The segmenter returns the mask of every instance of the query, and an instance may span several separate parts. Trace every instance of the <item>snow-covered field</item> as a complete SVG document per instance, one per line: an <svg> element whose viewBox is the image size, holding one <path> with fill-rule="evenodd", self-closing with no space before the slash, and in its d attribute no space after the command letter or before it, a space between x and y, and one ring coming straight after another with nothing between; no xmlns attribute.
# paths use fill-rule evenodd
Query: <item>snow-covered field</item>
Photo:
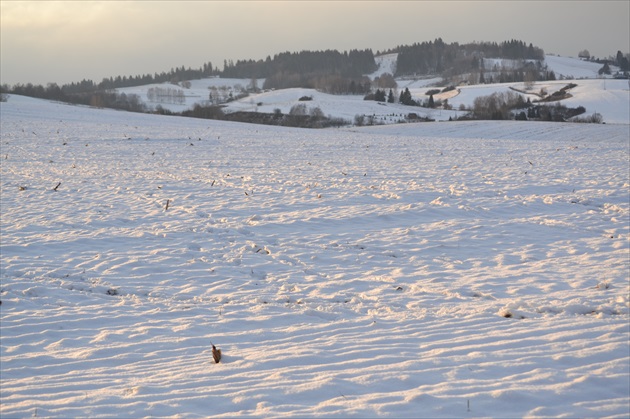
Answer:
<svg viewBox="0 0 630 419"><path fill-rule="evenodd" d="M630 176L628 167L630 125L517 122L451 122L321 130L300 130L83 108L14 96L1 105L1 268L0 415L4 418L27 417L432 417L628 417L630 410L629 312ZM224 351L219 365L212 361L211 344Z"/></svg>

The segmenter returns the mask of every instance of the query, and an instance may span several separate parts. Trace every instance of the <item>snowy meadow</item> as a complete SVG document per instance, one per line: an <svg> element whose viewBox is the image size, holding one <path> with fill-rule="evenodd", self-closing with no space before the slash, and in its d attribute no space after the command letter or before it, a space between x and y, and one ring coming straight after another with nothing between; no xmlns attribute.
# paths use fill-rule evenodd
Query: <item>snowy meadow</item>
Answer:
<svg viewBox="0 0 630 419"><path fill-rule="evenodd" d="M439 122L321 130L303 130L91 109L14 96L1 105L1 390L1 417L430 417L627 417L630 413L630 308L629 293L630 197L629 150L630 126L506 121ZM212 343L223 351L221 363L212 361Z"/></svg>

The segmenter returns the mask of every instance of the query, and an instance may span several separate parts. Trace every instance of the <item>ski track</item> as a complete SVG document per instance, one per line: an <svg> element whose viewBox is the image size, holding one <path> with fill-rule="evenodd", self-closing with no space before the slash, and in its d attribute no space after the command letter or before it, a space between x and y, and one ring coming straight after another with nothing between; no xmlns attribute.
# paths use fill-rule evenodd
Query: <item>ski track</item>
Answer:
<svg viewBox="0 0 630 419"><path fill-rule="evenodd" d="M588 125L522 122L463 122L387 126L361 129L297 130L95 110L14 97L2 105L1 146L1 327L1 417L165 417L311 417L315 416L394 417L626 417L629 413L629 125ZM224 351L220 365L212 362L211 342Z"/></svg>

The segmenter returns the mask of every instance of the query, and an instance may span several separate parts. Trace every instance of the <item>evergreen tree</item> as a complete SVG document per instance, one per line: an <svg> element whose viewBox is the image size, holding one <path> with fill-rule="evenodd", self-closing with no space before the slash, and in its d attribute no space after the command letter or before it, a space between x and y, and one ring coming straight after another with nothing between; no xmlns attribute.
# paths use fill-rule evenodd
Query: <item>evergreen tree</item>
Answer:
<svg viewBox="0 0 630 419"><path fill-rule="evenodd" d="M616 64L620 67L620 71L625 72L629 71L630 70L629 61L621 52L622 51L618 51L616 57Z"/></svg>
<svg viewBox="0 0 630 419"><path fill-rule="evenodd" d="M388 95L388 103L394 103L395 101L393 91L391 88Z"/></svg>
<svg viewBox="0 0 630 419"><path fill-rule="evenodd" d="M416 103L412 98L411 94L408 88L404 88L406 89L401 93L400 97L399 102L405 105L416 105Z"/></svg>
<svg viewBox="0 0 630 419"><path fill-rule="evenodd" d="M375 101L384 102L386 101L386 97L385 92L384 90L377 89L376 94L375 92L374 99Z"/></svg>
<svg viewBox="0 0 630 419"><path fill-rule="evenodd" d="M619 66L621 66L621 62L623 58L623 55L621 51L619 49L616 55L616 64Z"/></svg>

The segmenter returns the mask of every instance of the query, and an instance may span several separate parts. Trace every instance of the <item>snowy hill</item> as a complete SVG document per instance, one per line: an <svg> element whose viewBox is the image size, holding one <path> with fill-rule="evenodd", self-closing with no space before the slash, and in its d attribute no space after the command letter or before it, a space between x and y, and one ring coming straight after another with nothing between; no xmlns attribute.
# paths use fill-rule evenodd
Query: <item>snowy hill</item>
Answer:
<svg viewBox="0 0 630 419"><path fill-rule="evenodd" d="M457 91L434 97L438 99L447 99L453 110L426 109L395 104L366 101L359 95L331 95L308 89L287 89L251 94L244 98L226 104L225 112L250 111L273 113L278 109L287 114L295 104L304 103L308 109L319 107L325 115L342 118L352 123L356 115L373 116L376 123L399 123L411 112L440 121L461 116L465 113L459 110L460 106L471 107L476 97L487 95L497 92L506 92L513 88L523 91L526 86L522 83L459 86ZM630 93L628 80L617 80L610 78L600 78L597 73L601 65L577 59L547 55L546 64L559 77L575 79L570 81L579 85L572 92L573 97L562 102L568 106L584 106L587 116L596 112L602 115L605 123L630 124ZM176 112L191 108L196 104L207 104L211 93L226 97L230 93L235 97L253 82L247 79L230 79L212 78L190 81L190 88L167 85L153 85L119 89L120 92L137 94L148 106L154 107L158 105ZM440 82L439 78L397 80L399 91L407 87L415 99L427 100L426 91ZM147 99L149 88L161 87L180 89L184 98L183 103L163 103L151 102ZM379 69L369 76L374 79L382 74L395 72L396 53L377 57ZM534 92L544 88L551 93L564 87L569 81L560 80L552 82L535 82L530 99L538 99ZM307 102L298 101L303 96L312 96L314 100ZM264 80L257 80L258 87L262 86Z"/></svg>
<svg viewBox="0 0 630 419"><path fill-rule="evenodd" d="M427 417L627 417L629 413L630 231L629 125L491 121L391 125L320 130L304 130L88 108L14 96L0 106L1 167L0 318L1 417L172 417ZM303 91L267 93L260 101L283 103ZM313 95L322 106L345 108L342 98ZM213 363L212 344L223 350L220 364Z"/></svg>

